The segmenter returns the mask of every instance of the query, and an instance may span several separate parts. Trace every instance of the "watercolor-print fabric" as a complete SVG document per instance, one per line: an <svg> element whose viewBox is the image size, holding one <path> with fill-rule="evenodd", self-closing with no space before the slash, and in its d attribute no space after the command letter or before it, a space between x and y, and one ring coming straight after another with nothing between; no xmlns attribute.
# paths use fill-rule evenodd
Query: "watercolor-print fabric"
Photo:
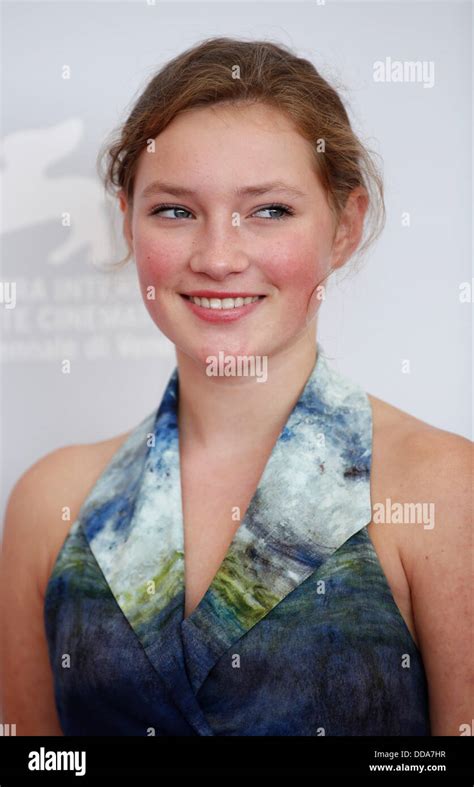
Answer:
<svg viewBox="0 0 474 787"><path fill-rule="evenodd" d="M123 443L87 497L60 550L46 589L44 616L58 712L65 735L184 735L278 736L351 735L430 736L426 678L421 655L399 611L367 531L371 516L370 480L372 447L372 413L367 393L332 367L319 343L316 363L274 446L251 503L208 590L191 615L184 619L184 556L178 432L179 376L175 367L158 408L145 418ZM203 466L202 480L212 496L213 482Z"/></svg>

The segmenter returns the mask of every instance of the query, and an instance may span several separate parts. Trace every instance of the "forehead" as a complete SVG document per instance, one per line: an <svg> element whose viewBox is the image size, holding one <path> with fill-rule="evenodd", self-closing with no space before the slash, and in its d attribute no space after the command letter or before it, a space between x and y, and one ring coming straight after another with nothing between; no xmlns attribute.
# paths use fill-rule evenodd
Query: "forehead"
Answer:
<svg viewBox="0 0 474 787"><path fill-rule="evenodd" d="M291 119L277 109L263 104L218 104L203 108L197 108L180 113L155 139L154 151L145 150L140 156L135 179L135 189L144 187L150 178L158 175L164 180L176 180L178 176L186 178L186 185L197 186L210 181L235 185L239 180L266 180L289 179L309 188L315 184L314 160L310 144L298 131Z"/></svg>

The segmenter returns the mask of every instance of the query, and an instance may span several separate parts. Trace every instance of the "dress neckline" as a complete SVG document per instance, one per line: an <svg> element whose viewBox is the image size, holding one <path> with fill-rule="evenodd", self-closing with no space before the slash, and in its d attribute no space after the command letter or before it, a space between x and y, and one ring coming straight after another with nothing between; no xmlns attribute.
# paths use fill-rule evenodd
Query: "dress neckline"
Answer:
<svg viewBox="0 0 474 787"><path fill-rule="evenodd" d="M152 662L171 686L178 673L179 661L184 662L192 691L195 695L219 657L233 645L327 560L344 542L371 521L370 476L372 450L372 412L368 396L358 385L332 368L319 342L315 364L301 393L275 443L246 512L207 591L188 617L184 617L184 531L182 507L178 425L179 379L177 367L173 370L158 409L137 426L113 458L78 514L91 549L117 601ZM176 662L177 643L181 654Z"/></svg>
<svg viewBox="0 0 474 787"><path fill-rule="evenodd" d="M244 516L235 530L224 556L205 593L189 615L185 616L186 589L185 580L185 527L183 510L182 477L181 459L179 451L179 429L178 425L179 409L179 371L174 369L176 402L175 417L173 421L173 428L178 449L178 453L176 461L177 491L180 490L180 499L176 501L176 506L179 511L180 544L182 545L183 561L183 599L181 621L183 627L187 626L187 621L194 622L194 618L200 618L201 608L205 606L211 595L221 595L235 598L234 585L239 581L237 568L240 560L247 554L256 552L255 536L255 527L250 529L251 523L249 522L258 506L269 465L278 443L282 439L296 405L292 408L288 417L274 442L266 463L257 484ZM318 365L320 356L318 351L310 373L307 378L303 390L307 386L310 378L317 374ZM241 596L246 595L248 581L246 577L241 577ZM272 599L268 598L266 602L267 606L271 605ZM298 398L301 399L302 392Z"/></svg>

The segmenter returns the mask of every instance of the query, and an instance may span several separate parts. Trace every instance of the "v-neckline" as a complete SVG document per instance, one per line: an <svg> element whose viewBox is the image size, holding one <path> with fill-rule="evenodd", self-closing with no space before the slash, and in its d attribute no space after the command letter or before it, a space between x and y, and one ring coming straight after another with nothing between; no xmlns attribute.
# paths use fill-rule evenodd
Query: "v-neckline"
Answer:
<svg viewBox="0 0 474 787"><path fill-rule="evenodd" d="M266 460L251 498L244 514L229 543L224 555L205 592L190 614L185 617L186 595L186 567L185 538L184 501L182 479L182 465L180 447L179 420L179 373L176 373L176 402L175 421L172 426L176 431L176 438L178 450L177 459L177 476L178 480L177 487L180 493L179 508L179 520L178 524L181 534L180 541L182 545L183 557L183 593L182 608L180 624L182 628L199 617L201 609L218 586L226 569L227 564L244 540L248 541L248 536L239 532L243 529L247 529L249 515L261 490L266 469L288 423L302 395L300 394L273 443ZM303 392L311 377L316 374L320 355L319 347L310 373L307 377L302 390Z"/></svg>
<svg viewBox="0 0 474 787"><path fill-rule="evenodd" d="M370 478L372 429L371 407L367 394L355 383L331 368L318 342L316 362L299 397L276 440L247 509L206 592L189 616L184 617L184 535L178 425L179 380L177 367L172 373L158 409L144 419L120 448L84 503L78 517L94 556L116 600L152 663L175 693L183 693L180 701L202 729L206 728L194 698L216 661L327 560L344 542L371 521ZM181 685L183 669L190 683L187 692Z"/></svg>

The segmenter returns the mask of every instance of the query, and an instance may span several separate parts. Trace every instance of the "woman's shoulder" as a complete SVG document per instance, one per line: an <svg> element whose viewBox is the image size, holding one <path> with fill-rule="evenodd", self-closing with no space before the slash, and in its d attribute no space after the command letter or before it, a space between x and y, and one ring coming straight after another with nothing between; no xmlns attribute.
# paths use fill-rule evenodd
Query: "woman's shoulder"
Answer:
<svg viewBox="0 0 474 787"><path fill-rule="evenodd" d="M461 545L465 539L472 520L472 475L473 443L463 436L434 426L378 398L368 394L372 406L373 420L372 473L373 503L385 505L385 514L390 506L397 505L402 513L402 521L393 523L390 529L393 534L397 533L398 542L404 558L404 565L410 569L415 567L417 560L426 553L427 543L442 549L443 543L455 540L454 527ZM406 518L420 514L424 516L433 514L430 521L410 524ZM427 534L432 531L434 535L428 541Z"/></svg>
<svg viewBox="0 0 474 787"><path fill-rule="evenodd" d="M442 468L451 474L461 468L468 469L472 460L472 441L459 434L434 426L370 394L367 394L371 404L373 419L373 449L389 463L392 456L394 463L393 471L398 467L405 477L408 469L412 479L424 477L428 484L434 472ZM460 465L456 467L456 460Z"/></svg>
<svg viewBox="0 0 474 787"><path fill-rule="evenodd" d="M12 491L12 495L27 497L40 495L42 501L46 503L50 498L62 493L74 501L83 496L94 484L119 448L131 433L130 429L113 437L92 443L80 443L61 446L49 452L38 459L24 471L17 481Z"/></svg>
<svg viewBox="0 0 474 787"><path fill-rule="evenodd" d="M469 712L465 687L473 681L470 633L472 629L472 457L473 442L460 435L433 426L371 396L374 419L373 442L373 476L371 480L373 520L370 525L376 545L390 554L389 569L396 555L395 585L402 588L401 598L409 612L421 651L430 689L430 717L433 735L457 735ZM374 503L380 505L381 517L376 524Z"/></svg>
<svg viewBox="0 0 474 787"><path fill-rule="evenodd" d="M53 566L60 549L86 498L114 455L131 432L127 431L113 437L93 443L80 443L61 446L45 454L28 467L17 480L8 498L4 523L4 538L16 553L15 543L21 544L21 550L30 550L33 554L29 557L25 555L24 560L32 559L36 554L38 586L41 592L45 589Z"/></svg>

